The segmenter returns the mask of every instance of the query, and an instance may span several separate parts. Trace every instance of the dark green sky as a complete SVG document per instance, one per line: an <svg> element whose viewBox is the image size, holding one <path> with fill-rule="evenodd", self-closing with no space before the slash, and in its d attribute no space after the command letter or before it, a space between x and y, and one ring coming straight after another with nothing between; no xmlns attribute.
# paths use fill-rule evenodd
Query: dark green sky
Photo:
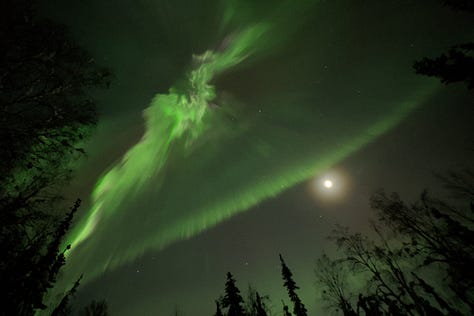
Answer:
<svg viewBox="0 0 474 316"><path fill-rule="evenodd" d="M75 37L92 52L97 60L113 69L117 78L112 88L99 96L102 116L97 133L89 145L89 157L69 190L87 200L99 176L111 168L147 129L141 114L156 93L165 94L171 86L186 87L186 74L196 68L191 56L209 50L224 53L236 42L240 33L256 23L270 24L270 30L246 49L251 53L248 59L218 75L212 81L217 93L210 112L209 128L195 140L190 148L183 149L183 141L175 141L159 174L126 198L117 211L99 222L96 229L71 257L65 278L82 271L98 275L83 286L78 296L79 304L93 298L107 298L112 315L170 315L176 304L186 315L207 316L213 311L213 301L223 290L225 273L232 270L242 291L250 281L260 290L271 295L277 308L284 295L279 276L278 253L282 253L293 270L306 304L314 312L321 309L314 286L313 265L322 248L331 251L333 245L325 239L334 223L339 222L363 230L367 227L369 195L380 186L413 197L425 186L436 189L431 172L466 166L472 159L472 94L463 86L440 86L435 80L415 75L411 68L413 61L424 56L435 56L450 46L473 38L474 29L469 15L443 7L439 1L300 1L230 1L159 1L145 0L87 1L49 1L45 8L48 15L70 26ZM326 174L332 175L345 194L335 195L332 200L311 190L313 182ZM103 271L103 265L112 261L117 267ZM92 205L90 200L82 210L85 217ZM181 235L192 231L187 239Z"/></svg>

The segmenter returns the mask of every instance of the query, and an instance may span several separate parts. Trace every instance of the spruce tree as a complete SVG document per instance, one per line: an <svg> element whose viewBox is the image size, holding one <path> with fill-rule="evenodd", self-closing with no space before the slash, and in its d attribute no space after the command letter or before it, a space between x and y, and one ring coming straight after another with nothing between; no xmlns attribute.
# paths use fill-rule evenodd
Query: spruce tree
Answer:
<svg viewBox="0 0 474 316"><path fill-rule="evenodd" d="M245 316L245 311L243 305L243 299L241 295L240 296L240 291L235 284L235 280L234 280L232 275L229 271L227 274L227 279L225 287L225 295L222 301L222 306L228 309L227 316Z"/></svg>
<svg viewBox="0 0 474 316"><path fill-rule="evenodd" d="M284 281L284 285L287 289L290 299L293 303L294 306L293 311L296 316L307 316L307 311L304 305L301 301L296 292L297 289L299 289L295 282L292 278L292 274L290 270L284 261L280 253L279 257L281 262L282 272L282 277Z"/></svg>

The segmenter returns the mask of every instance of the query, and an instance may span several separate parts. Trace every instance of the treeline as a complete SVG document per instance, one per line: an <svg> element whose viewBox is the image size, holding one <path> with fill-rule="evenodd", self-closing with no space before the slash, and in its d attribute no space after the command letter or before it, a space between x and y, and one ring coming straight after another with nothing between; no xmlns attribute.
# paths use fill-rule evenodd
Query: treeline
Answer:
<svg viewBox="0 0 474 316"><path fill-rule="evenodd" d="M474 315L474 186L474 172L469 169L462 172L452 172L439 178L462 206L453 206L424 192L415 203L406 203L395 193L388 195L382 191L372 196L371 205L377 216L376 221L371 222L372 236L353 233L343 227L336 227L331 237L342 254L339 258L331 258L324 254L318 259L315 271L317 282L321 290L321 302L327 309L345 316L408 316ZM443 84L464 83L470 91L474 88L474 41L452 46L445 52L434 58L425 57L413 63L413 70L418 74L438 78ZM269 298L250 288L246 304L239 293L232 275L228 273L224 296L216 300L216 316L259 316L272 314L268 307ZM284 284L293 305L293 314L282 300L283 316L297 316L306 315L306 309L296 293L297 287L288 268L280 255ZM443 0L444 4L452 9L474 14L474 0Z"/></svg>
<svg viewBox="0 0 474 316"><path fill-rule="evenodd" d="M230 272L228 272L225 287L225 294L216 300L215 299L216 309L214 316L270 316L272 312L268 304L270 299L267 295L263 296L257 291L250 287L248 293L247 302L245 302L240 293L240 291L236 285L236 281ZM293 278L292 272L286 264L282 256L280 255L280 261L283 284L287 291L289 299L291 302L293 312L295 316L307 316L307 311L305 306L299 297L296 291L299 288ZM293 315L290 311L290 307L282 300L282 308L285 316Z"/></svg>
<svg viewBox="0 0 474 316"><path fill-rule="evenodd" d="M340 256L335 259L323 254L316 263L315 274L321 297L321 306L334 313L346 316L402 316L406 315L419 316L457 316L474 314L474 172L469 170L461 172L452 172L445 176L439 176L454 199L454 205L432 197L424 191L414 203L405 203L396 193L388 195L382 191L372 196L371 203L377 217L371 224L372 232L370 236L351 232L346 228L337 226L331 237L339 250ZM270 316L273 311L268 308L269 298L252 289L245 303L231 273L228 273L225 288L225 295L216 300L216 316ZM296 292L298 288L286 263L280 255L283 283L287 291L291 304L291 308L282 301L282 310L272 315L298 316L307 316L307 310Z"/></svg>
<svg viewBox="0 0 474 316"><path fill-rule="evenodd" d="M91 133L97 121L96 103L88 91L98 88L107 88L112 78L109 70L97 64L90 54L75 43L65 27L38 17L34 0L2 0L0 4L0 267L1 315L29 316L44 308L45 294L54 284L59 271L65 263L65 249L61 248L62 241L80 204L80 200L65 208L60 190L71 180L75 162L86 154L81 145ZM325 256L321 258L316 269L326 302L346 315L451 315L474 314L472 272L473 209L472 204L472 172L453 174L444 179L451 189L470 201L470 207L459 209L424 194L415 204L407 205L396 196L376 195L372 201L379 217L379 223L373 226L377 240L342 229L337 230L334 235L343 255L335 260ZM462 82L473 88L474 68L473 43L463 43L452 47L449 51L433 59L426 58L413 65L418 73L440 78L443 83ZM229 315L271 315L268 305L269 298L253 290L246 301L241 297L232 275L228 274L224 296L216 301L216 314ZM280 257L284 282L290 301L281 305L284 315L306 315L306 308L297 295L297 287L285 262ZM78 279L55 308L54 315L69 315L71 311L69 299L80 284ZM81 311L86 315L107 315L107 304L103 301L95 301ZM460 10L473 11L472 0L445 0L446 4ZM359 288L351 281L354 277L358 278Z"/></svg>

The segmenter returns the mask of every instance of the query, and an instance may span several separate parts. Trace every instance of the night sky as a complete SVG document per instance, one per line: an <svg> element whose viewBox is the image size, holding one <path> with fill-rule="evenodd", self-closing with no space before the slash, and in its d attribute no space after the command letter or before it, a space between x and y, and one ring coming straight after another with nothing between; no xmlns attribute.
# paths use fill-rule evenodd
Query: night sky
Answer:
<svg viewBox="0 0 474 316"><path fill-rule="evenodd" d="M101 115L97 131L87 146L88 155L67 193L72 199L78 196L85 201L68 241L74 245L58 287L71 283L82 273L86 276L75 301L78 307L93 299L107 299L111 315L171 315L176 307L184 315L212 315L216 298L223 293L226 272L231 270L244 293L249 283L271 298L276 311L281 312L281 299L285 297L277 254L282 253L293 272L304 303L314 316L324 308L315 286L314 262L323 251L334 253L334 244L326 238L336 222L364 232L368 227L370 194L380 188L400 192L405 199L413 199L424 189L440 192L433 173L470 166L473 156L473 95L463 84L444 86L434 79L413 74L412 62L425 56L435 57L451 46L473 39L472 16L451 9L434 0L361 1L231 1L89 0L44 1L43 14L67 25L76 39L91 52L98 62L112 68L116 78L111 88L96 94ZM324 187L324 180L332 180L332 188Z"/></svg>

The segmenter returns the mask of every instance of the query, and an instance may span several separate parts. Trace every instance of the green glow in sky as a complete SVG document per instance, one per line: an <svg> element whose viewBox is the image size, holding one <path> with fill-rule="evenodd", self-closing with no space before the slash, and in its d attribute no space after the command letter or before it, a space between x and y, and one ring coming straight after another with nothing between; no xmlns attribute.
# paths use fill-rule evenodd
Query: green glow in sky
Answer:
<svg viewBox="0 0 474 316"><path fill-rule="evenodd" d="M293 128L272 123L272 117L262 118L238 117L229 121L227 113L233 104L220 97L214 83L218 76L266 50L269 36L278 37L268 23L258 23L226 36L221 48L194 57L195 68L187 75L185 87L173 88L166 94L157 94L144 112L145 132L141 140L127 151L123 158L98 180L93 191L90 210L76 226L66 240L66 244L72 244L65 270L65 282L69 282L85 271L84 283L107 270L132 261L147 251L162 249L174 242L191 237L291 187L324 171L393 128L430 95L432 89L423 89L390 106L375 115L368 115L364 121L352 123L337 131L338 126L330 126L327 119L314 120L311 113L306 113L303 106L295 109L295 103L281 98L278 104L262 104L257 113L274 113L283 121L294 115L299 116L294 121L301 125ZM321 135L312 135L314 125ZM322 141L314 142L314 136L323 137Z"/></svg>
<svg viewBox="0 0 474 316"><path fill-rule="evenodd" d="M290 162L278 163L278 156L288 146L268 141L250 140L241 155L234 158L239 161L235 166L228 166L208 178L206 184L199 182L209 171L203 168L208 146L194 151L193 147L200 137L211 134L213 129L206 117L215 115L220 110L211 108L210 104L217 96L210 82L215 75L243 61L252 51L252 46L265 32L266 26L257 25L235 36L225 52L218 53L209 51L195 58L199 66L189 74L189 89L183 93L172 89L168 95L157 95L145 112L146 131L142 139L125 154L122 160L107 172L96 184L92 199L93 204L87 217L76 226L68 241L73 246L67 268L81 274L84 262L89 261L85 281L109 269L130 261L148 251L161 249L174 242L191 237L291 187L324 171L385 133L400 122L430 94L430 88L393 107L372 124L365 125L349 136L327 144L323 152L319 146L305 149L306 154ZM245 136L271 134L276 139L289 136L285 144L291 143L291 139L299 137L286 130L279 130L262 122L255 122L257 126L241 133ZM139 205L143 208L153 208L154 212L145 214L135 207L127 209L130 200L143 198L142 191L157 196L156 205ZM179 149L175 152L184 154L184 158L173 156L181 167L169 167L170 171L165 172L173 152L172 148ZM83 258L78 267L75 259L76 251L78 257ZM246 174L253 181L243 183ZM206 155L221 155L211 150ZM269 159L274 161L264 170ZM130 235L121 235L130 231L134 232ZM309 146L299 143L300 148ZM110 244L110 237L115 241Z"/></svg>
<svg viewBox="0 0 474 316"><path fill-rule="evenodd" d="M209 110L210 102L216 98L214 87L209 83L216 75L240 63L252 54L256 50L258 42L269 28L264 24L259 24L250 27L233 36L230 45L224 51L219 53L208 51L194 58L198 65L188 76L189 86L182 92L171 89L169 94L157 94L150 105L144 112L146 130L141 140L126 153L120 162L115 165L98 180L92 195L92 204L91 211L83 221L77 225L67 242L75 247L93 234L94 230L108 217L113 216L124 200L133 198L151 178L158 175L168 160L170 148L176 140L184 138L185 148L192 144L202 133L206 128L203 119Z"/></svg>
<svg viewBox="0 0 474 316"><path fill-rule="evenodd" d="M64 195L84 202L65 241L73 245L55 288L49 294L50 301L70 287L80 274L85 274L77 298L77 307L94 299L106 298L113 313L123 315L171 314L175 305L186 315L209 315L214 308L213 299L222 293L227 270L234 273L243 292L248 282L272 298L275 308L281 311L280 298L287 299L279 274L278 253L282 253L295 275L303 301L313 314L325 314L314 290L314 259L325 249L332 253L333 245L324 238L335 221L364 231L370 191L379 187L409 192L424 185L431 168L448 168L462 154L454 148L464 141L468 123L445 130L464 112L464 89L453 87L439 89L436 80L414 74L411 64L424 56L433 57L455 44L471 40L469 16L442 6L418 1L371 1L363 2L304 0L201 0L140 0L111 2L87 0L69 2L43 1L61 22L71 26L73 35L116 73L117 80L105 94L98 95L101 117L96 135L86 146L89 157ZM325 176L334 176L334 189L330 198L326 189L312 186Z"/></svg>

